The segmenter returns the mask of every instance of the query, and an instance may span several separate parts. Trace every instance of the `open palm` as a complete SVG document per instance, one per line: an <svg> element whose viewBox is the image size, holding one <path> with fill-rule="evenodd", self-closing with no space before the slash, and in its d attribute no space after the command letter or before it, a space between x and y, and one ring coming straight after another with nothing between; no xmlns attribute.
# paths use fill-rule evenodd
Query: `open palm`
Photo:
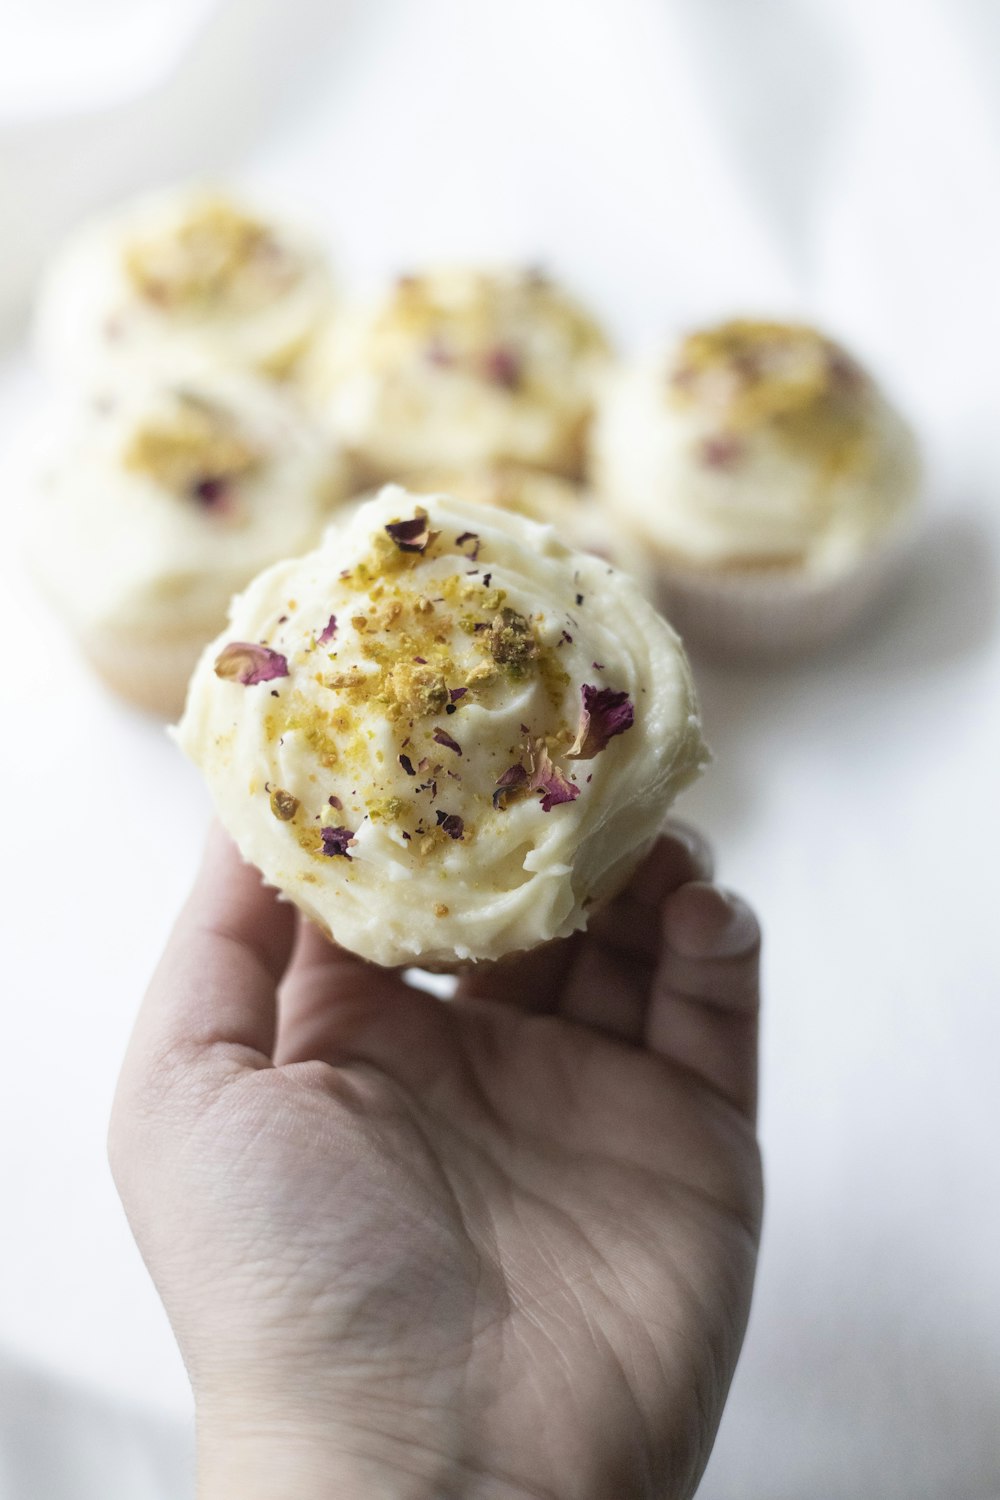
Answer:
<svg viewBox="0 0 1000 1500"><path fill-rule="evenodd" d="M465 976L448 1004L331 947L264 888L219 839L152 986L123 1074L112 1135L112 1159L127 1208L191 1371L203 1434L204 1493L214 1492L211 1474L239 1475L240 1494L280 1494L304 1463L317 1487L296 1494L357 1494L588 1497L603 1500L691 1495L708 1455L743 1335L755 1257L761 1191L754 1134L757 931L747 910L704 883L705 855L689 835L663 838L633 884L579 939Z"/></svg>

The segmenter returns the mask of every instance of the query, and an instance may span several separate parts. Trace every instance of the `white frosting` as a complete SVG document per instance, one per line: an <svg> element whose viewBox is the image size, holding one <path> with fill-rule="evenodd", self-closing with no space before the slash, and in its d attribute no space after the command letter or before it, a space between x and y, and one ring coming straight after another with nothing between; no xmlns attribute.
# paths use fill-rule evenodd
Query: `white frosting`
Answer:
<svg viewBox="0 0 1000 1500"><path fill-rule="evenodd" d="M620 369L607 383L592 434L592 471L597 487L614 514L675 561L706 568L794 566L822 576L850 570L910 512L919 482L919 461L912 431L865 374L836 346L808 329L732 323L693 339L729 338L728 330L750 329L749 336L730 340L751 349L751 373L740 365L740 355L691 361L692 340L684 340L664 357Z"/></svg>
<svg viewBox="0 0 1000 1500"><path fill-rule="evenodd" d="M105 216L86 222L70 237L44 278L36 316L35 343L43 363L59 378L86 379L115 367L192 356L267 374L284 375L305 352L332 309L332 282L323 250L295 226L274 222L211 188L189 187L144 196ZM243 242L248 251L241 259L233 250Z"/></svg>
<svg viewBox="0 0 1000 1500"><path fill-rule="evenodd" d="M601 330L561 289L534 274L512 271L444 270L401 279L377 302L336 323L312 370L316 399L342 439L373 478L395 478L437 467L460 469L507 460L573 474L581 469L585 431L592 409L596 377L607 361L607 346Z"/></svg>
<svg viewBox="0 0 1000 1500"><path fill-rule="evenodd" d="M474 503L497 506L550 527L565 544L574 549L591 553L629 574L647 597L654 600L655 585L641 548L588 489L559 475L515 465L500 465L457 472L440 471L407 479L407 486L417 494L445 493Z"/></svg>
<svg viewBox="0 0 1000 1500"><path fill-rule="evenodd" d="M205 652L193 677L177 739L204 772L221 818L246 857L342 945L382 965L445 965L527 949L585 926L587 907L613 893L654 838L676 793L697 774L705 757L689 669L678 639L627 578L598 559L568 550L551 529L515 515L442 496L418 497L392 486L329 530L319 551L269 569L234 601L228 628ZM573 757L585 686L627 694L635 722L585 759ZM494 806L496 784L513 766L538 767L543 746L576 797L543 809L541 793L522 786L504 806ZM262 643L285 659L289 674L249 685L216 674L227 643ZM435 536L424 553L403 553L386 533L386 525L415 517L420 505ZM323 853L323 825L350 832L349 857ZM333 615L337 633L318 643Z"/></svg>
<svg viewBox="0 0 1000 1500"><path fill-rule="evenodd" d="M222 625L231 595L272 561L315 545L332 508L349 490L346 467L327 436L278 388L249 376L185 367L168 376L112 382L92 391L78 411L62 450L40 483L32 529L34 565L55 606L80 630L126 643L192 641L191 665L202 646Z"/></svg>

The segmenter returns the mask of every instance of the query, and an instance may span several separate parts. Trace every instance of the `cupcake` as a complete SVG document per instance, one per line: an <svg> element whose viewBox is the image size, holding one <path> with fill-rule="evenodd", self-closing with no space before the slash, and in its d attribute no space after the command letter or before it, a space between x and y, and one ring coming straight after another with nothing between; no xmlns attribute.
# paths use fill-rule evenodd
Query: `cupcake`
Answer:
<svg viewBox="0 0 1000 1500"><path fill-rule="evenodd" d="M190 186L143 197L76 230L44 279L37 316L36 343L42 361L56 376L82 380L128 363L193 356L276 377L289 375L332 310L331 280L324 251L293 226L273 221L218 191Z"/></svg>
<svg viewBox="0 0 1000 1500"><path fill-rule="evenodd" d="M33 522L33 560L40 583L74 630L88 659L113 690L140 706L174 717L182 706L187 680L202 648L222 626L231 596L271 562L316 545L331 509L350 490L347 469L331 442L281 390L249 376L202 370L168 378L151 376L93 394L77 414L61 454L42 479Z"/></svg>
<svg viewBox="0 0 1000 1500"><path fill-rule="evenodd" d="M509 461L575 476L580 473L596 378L609 351L600 327L563 291L539 272L454 270L400 277L377 305L360 310L336 325L312 368L316 399L370 483L437 468L463 469Z"/></svg>
<svg viewBox="0 0 1000 1500"><path fill-rule="evenodd" d="M499 464L491 467L462 471L441 471L408 479L407 487L416 494L444 493L479 504L499 507L553 528L557 538L570 547L605 559L631 575L642 592L651 600L655 594L655 584L642 551L629 534L617 525L588 489L561 476L512 464Z"/></svg>
<svg viewBox="0 0 1000 1500"><path fill-rule="evenodd" d="M526 950L584 927L588 913L622 886L650 846L675 795L698 774L705 756L689 668L676 636L626 578L604 562L565 547L549 528L508 512L390 487L330 528L318 551L268 569L233 603L228 626L200 658L177 735L181 748L203 770L220 817L248 860L340 945L379 964L448 968Z"/></svg>
<svg viewBox="0 0 1000 1500"><path fill-rule="evenodd" d="M665 610L689 642L729 654L781 653L818 647L855 622L880 595L909 538L921 473L916 444L910 428L854 359L831 339L807 326L737 320L687 335L664 359L623 369L608 382L593 432L590 466L596 487L613 515L649 548L662 581Z"/></svg>

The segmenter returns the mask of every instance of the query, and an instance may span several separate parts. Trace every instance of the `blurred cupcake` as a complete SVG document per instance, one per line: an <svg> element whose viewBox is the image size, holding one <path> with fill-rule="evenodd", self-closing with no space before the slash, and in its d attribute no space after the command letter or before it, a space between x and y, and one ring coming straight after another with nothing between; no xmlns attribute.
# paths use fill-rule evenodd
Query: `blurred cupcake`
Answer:
<svg viewBox="0 0 1000 1500"><path fill-rule="evenodd" d="M510 460L576 477L582 468L585 435L592 412L596 376L606 361L608 347L602 330L564 291L538 272L453 269L400 277L377 305L358 311L338 326L314 365L314 387L319 403L370 482L441 467L458 470Z"/></svg>
<svg viewBox="0 0 1000 1500"><path fill-rule="evenodd" d="M632 576L644 595L652 600L657 589L642 550L583 486L551 473L508 463L485 468L453 472L443 470L412 477L407 481L409 489L418 495L444 493L473 503L496 507L551 527L557 538L567 546L603 559Z"/></svg>
<svg viewBox="0 0 1000 1500"><path fill-rule="evenodd" d="M140 706L171 716L180 710L189 674L203 645L222 627L230 598L264 566L315 545L331 509L350 489L346 467L331 443L281 390L245 375L199 372L172 379L148 379L89 398L61 455L42 482L34 517L33 560L40 583L74 630L88 659L113 690Z"/></svg>
<svg viewBox="0 0 1000 1500"><path fill-rule="evenodd" d="M814 329L802 325L736 320L690 334L660 360L621 370L608 384L593 431L591 459L595 484L613 514L653 551L671 621L691 642L728 654L781 653L818 647L855 622L878 597L899 563L911 526L921 474L914 434L865 371L841 347Z"/></svg>
<svg viewBox="0 0 1000 1500"><path fill-rule="evenodd" d="M36 326L36 344L42 361L56 376L83 379L124 363L192 355L275 377L285 377L294 369L332 309L332 284L324 251L296 228L264 217L221 192L201 187L187 187L142 197L77 229L43 280Z"/></svg>

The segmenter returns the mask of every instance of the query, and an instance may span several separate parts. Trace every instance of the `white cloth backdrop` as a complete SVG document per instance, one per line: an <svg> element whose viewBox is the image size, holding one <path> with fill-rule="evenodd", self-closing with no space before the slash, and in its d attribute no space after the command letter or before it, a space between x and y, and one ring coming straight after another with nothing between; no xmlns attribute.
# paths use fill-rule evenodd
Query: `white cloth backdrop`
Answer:
<svg viewBox="0 0 1000 1500"><path fill-rule="evenodd" d="M16 340L38 257L81 210L158 179L221 170L317 219L352 279L441 254L527 255L556 267L604 309L626 347L638 347L677 322L738 309L805 313L841 332L881 373L920 425L929 457L928 531L908 582L871 630L794 670L699 672L716 765L685 805L718 842L722 875L760 905L768 931L762 1127L770 1191L759 1285L747 1344L702 1500L982 1500L1000 1494L1000 982L996 941L1000 663L997 635L1000 192L1000 9L990 0L454 0L9 0L0 4L0 313L12 334L0 371L0 500L17 535L39 389ZM0 550L4 823L2 895L6 1063L0 1099L0 1343L0 1497L4 1500L179 1500L188 1494L189 1401L180 1361L112 1191L102 1153L109 1096L138 997L196 858L206 799L157 726L110 702L79 669L70 646L30 589L13 539Z"/></svg>

